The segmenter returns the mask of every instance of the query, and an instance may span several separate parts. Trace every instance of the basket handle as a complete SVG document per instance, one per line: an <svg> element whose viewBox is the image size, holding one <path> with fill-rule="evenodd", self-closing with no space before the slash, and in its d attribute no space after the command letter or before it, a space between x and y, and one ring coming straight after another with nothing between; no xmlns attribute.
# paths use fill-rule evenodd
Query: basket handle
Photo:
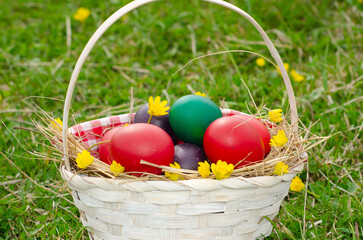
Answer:
<svg viewBox="0 0 363 240"><path fill-rule="evenodd" d="M65 153L63 157L67 170L70 170L69 158L67 153L68 151L67 137L68 121L72 97L77 79L84 63L90 52L96 43L106 30L120 18L129 12L141 6L151 2L157 1L159 0L135 0L121 8L113 14L97 29L88 42L82 52L76 64L71 77L66 96L63 115L63 149ZM280 70L288 93L290 109L292 129L294 133L298 133L298 124L297 126L298 119L296 103L295 97L289 77L279 54L271 41L265 32L255 20L243 10L229 3L222 0L202 0L204 1L216 4L232 10L244 17L255 27L263 38L272 56L276 62Z"/></svg>

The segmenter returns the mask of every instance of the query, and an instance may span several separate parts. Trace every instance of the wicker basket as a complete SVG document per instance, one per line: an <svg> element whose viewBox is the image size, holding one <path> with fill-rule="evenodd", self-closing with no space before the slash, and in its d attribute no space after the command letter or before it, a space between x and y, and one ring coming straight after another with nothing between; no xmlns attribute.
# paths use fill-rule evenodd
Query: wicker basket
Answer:
<svg viewBox="0 0 363 240"><path fill-rule="evenodd" d="M70 169L69 156L65 153L63 159L65 164L61 166L60 171L63 178L68 184L71 189L75 204L80 209L82 222L88 228L91 239L136 239L237 239L235 240L262 238L269 235L272 230L272 225L266 217L273 219L278 212L281 204L289 189L290 182L295 175L302 170L303 165L299 165L283 176L265 176L248 178L236 177L222 180L204 179L198 179L174 181L141 181L92 177L73 173ZM69 111L73 92L80 71L88 55L102 34L116 21L130 11L140 6L156 0L136 0L124 6L107 19L97 30L87 44L77 62L70 81L64 107L63 126L63 152L68 153L67 135ZM262 36L268 48L279 67L286 86L289 98L292 130L298 132L297 113L295 99L289 78L279 54L266 34L254 19L242 10L222 0L203 0L226 7L238 13L252 23ZM306 158L306 155L300 157Z"/></svg>

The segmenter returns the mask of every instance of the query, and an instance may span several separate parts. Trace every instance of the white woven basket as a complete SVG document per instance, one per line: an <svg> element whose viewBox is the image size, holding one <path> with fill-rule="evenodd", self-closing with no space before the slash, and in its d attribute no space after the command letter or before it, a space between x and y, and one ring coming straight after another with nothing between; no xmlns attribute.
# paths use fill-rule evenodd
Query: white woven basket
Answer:
<svg viewBox="0 0 363 240"><path fill-rule="evenodd" d="M130 239L136 240L149 239L171 240L176 239L249 239L262 238L269 235L272 230L272 225L266 217L273 219L278 212L282 201L288 192L290 183L293 177L302 170L303 165L298 166L283 176L266 176L249 178L237 177L222 180L204 179L198 179L175 181L142 181L100 178L74 174L70 169L68 155L64 154L63 160L65 164L61 166L60 171L63 178L68 184L71 189L75 204L80 209L82 222L88 228L91 239L119 240ZM80 55L71 77L64 106L63 125L63 152L68 153L67 137L68 119L72 96L79 73L88 55L102 34L117 20L135 8L157 0L135 0L118 10L103 23L93 35ZM252 23L262 36L272 56L279 66L289 97L292 130L298 132L296 102L289 78L280 56L267 35L254 19L242 10L231 4L220 0L202 0L228 8L240 14Z"/></svg>

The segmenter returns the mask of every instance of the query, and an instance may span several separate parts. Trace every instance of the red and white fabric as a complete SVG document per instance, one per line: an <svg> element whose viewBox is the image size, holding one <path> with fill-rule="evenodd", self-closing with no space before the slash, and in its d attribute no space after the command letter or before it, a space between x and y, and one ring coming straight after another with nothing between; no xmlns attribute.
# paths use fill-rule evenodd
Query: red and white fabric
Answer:
<svg viewBox="0 0 363 240"><path fill-rule="evenodd" d="M121 115L107 117L86 122L78 124L70 128L70 132L81 140L84 146L87 148L101 142L102 138L107 131L115 127L124 125L130 122L130 114L123 114ZM98 152L99 146L97 145L91 149L91 153L94 157L98 157ZM133 119L135 114L132 114L131 122Z"/></svg>

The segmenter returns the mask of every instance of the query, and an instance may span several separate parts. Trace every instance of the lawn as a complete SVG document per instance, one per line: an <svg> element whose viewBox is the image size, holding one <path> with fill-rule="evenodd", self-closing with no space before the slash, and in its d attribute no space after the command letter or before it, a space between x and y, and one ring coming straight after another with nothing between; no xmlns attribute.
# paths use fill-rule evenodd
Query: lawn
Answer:
<svg viewBox="0 0 363 240"><path fill-rule="evenodd" d="M326 0L312 1L229 0L247 12L267 31L285 63L306 78L300 82L292 81L302 123L311 128L312 133L321 136L332 136L329 140L309 152L309 163L300 175L301 179L308 184L308 192L290 193L283 204L275 222L275 229L268 239L361 239L363 235L362 182L362 133L363 67L362 51L363 35L362 18L363 2L359 0L335 1ZM128 14L113 25L103 36L92 51L80 74L73 100L72 108L78 121L83 121L128 111L131 86L138 104L145 102L149 96L159 95L170 99L171 103L181 96L199 91L204 92L215 102L234 109L247 112L254 109L241 78L246 82L258 106L264 104L272 108L288 109L288 99L281 77L271 63L261 67L256 64L256 55L246 53L231 53L212 56L194 62L172 77L177 70L191 59L209 53L235 49L252 51L272 59L260 36L250 23L235 13L215 5L198 1L173 1L152 3ZM24 0L12 1L0 0L0 141L0 185L0 239L87 239L87 232L78 221L78 210L68 201L72 199L60 176L57 164L35 155L31 152L47 153L47 149L40 142L41 138L35 133L19 129L33 127L32 119L37 119L35 104L55 117L62 117L63 103L73 68L83 48L91 36L107 17L129 1L121 0L99 1L58 1ZM92 14L83 23L73 19L73 15L79 7L87 7Z"/></svg>

